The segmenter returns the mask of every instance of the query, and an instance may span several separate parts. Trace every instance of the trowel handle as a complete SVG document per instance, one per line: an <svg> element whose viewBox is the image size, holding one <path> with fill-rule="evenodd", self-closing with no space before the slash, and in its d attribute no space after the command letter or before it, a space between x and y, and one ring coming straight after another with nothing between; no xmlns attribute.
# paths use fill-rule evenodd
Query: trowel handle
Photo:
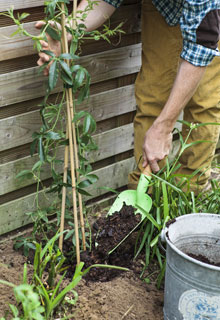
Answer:
<svg viewBox="0 0 220 320"><path fill-rule="evenodd" d="M142 173L147 176L151 176L152 171L150 166L148 164L144 169Z"/></svg>

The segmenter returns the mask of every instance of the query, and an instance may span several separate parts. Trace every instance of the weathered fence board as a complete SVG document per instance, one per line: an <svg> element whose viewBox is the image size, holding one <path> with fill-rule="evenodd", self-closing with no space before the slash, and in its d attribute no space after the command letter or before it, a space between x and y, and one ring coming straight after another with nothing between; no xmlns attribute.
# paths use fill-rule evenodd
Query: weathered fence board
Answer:
<svg viewBox="0 0 220 320"><path fill-rule="evenodd" d="M77 111L84 110L89 112L95 117L96 121L104 120L113 117L130 112L135 110L136 106L134 95L134 85L127 86L97 94L91 95L90 100L85 104L80 105ZM32 141L32 136L33 132L38 130L41 125L41 120L39 110L31 111L31 112L0 120L0 134L1 138L0 143L0 151L7 150L11 148L29 143Z"/></svg>
<svg viewBox="0 0 220 320"><path fill-rule="evenodd" d="M110 79L124 75L128 75L139 71L141 62L140 51L141 53L141 45L139 44L112 50L110 50L103 53L94 54L80 58L82 65L87 68L91 75L92 83L95 83ZM44 96L47 79L41 74L39 75L39 67L35 67L2 75L0 77L0 107L19 102ZM60 83L55 90L56 93L62 89L61 85Z"/></svg>
<svg viewBox="0 0 220 320"><path fill-rule="evenodd" d="M39 1L33 0L9 0L5 1L1 0L0 7L0 12L1 12L5 11L11 7L13 7L15 10L27 8L30 8L42 6L44 5L45 0L37 0ZM73 0L69 0L71 1Z"/></svg>
<svg viewBox="0 0 220 320"><path fill-rule="evenodd" d="M0 28L0 40L1 44L0 49L0 61L22 57L30 55L36 53L36 49L33 48L33 41L27 37L23 36L19 34L13 37L10 36L17 30L17 26L11 26ZM116 25L123 21L124 21L123 29L127 34L131 34L140 31L140 19L138 18L140 9L140 6L136 5L130 5L128 6L123 6L117 10L111 19L111 25ZM24 27L30 34L35 35L39 34L39 31L35 28L36 20L35 22L24 23ZM96 46L99 44L97 42Z"/></svg>
<svg viewBox="0 0 220 320"><path fill-rule="evenodd" d="M13 201L0 206L0 235L16 229L17 228L24 226L31 222L31 221L25 213L34 211L35 209L34 200L35 202L35 193L27 196ZM103 181L105 181L105 187L118 188L127 184L127 176L128 172L132 171L134 167L134 158L130 158L114 164L98 170L93 172L99 177L99 179L95 186L88 187L88 192L92 193L92 197L99 196L105 193L107 191L102 189L103 185ZM40 196L40 201L42 205L46 207L51 204L54 200L54 195L48 195L48 201L43 197L41 191Z"/></svg>
<svg viewBox="0 0 220 320"><path fill-rule="evenodd" d="M118 154L133 149L133 124L129 124L94 136L94 140L99 147L99 149L92 152L87 156L91 163L99 161L104 159ZM36 181L29 179L21 179L23 180L16 179L17 174L22 170L29 170L33 167L34 163L38 161L38 155L34 155L33 157L29 156L15 161L0 165L0 195L2 195L32 184ZM41 177L42 180L45 180L51 177L49 165L45 165ZM57 153L57 158L63 161L64 153L64 147L60 147ZM64 166L60 165L55 169L59 172L62 172Z"/></svg>

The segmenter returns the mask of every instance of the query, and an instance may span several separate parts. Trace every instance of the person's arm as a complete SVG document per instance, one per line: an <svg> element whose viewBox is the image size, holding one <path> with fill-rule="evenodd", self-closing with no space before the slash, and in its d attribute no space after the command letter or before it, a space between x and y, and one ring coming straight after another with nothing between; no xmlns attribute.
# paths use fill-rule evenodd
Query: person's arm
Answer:
<svg viewBox="0 0 220 320"><path fill-rule="evenodd" d="M179 67L175 81L169 97L162 111L153 124L150 129L146 132L143 147L143 167L146 167L149 163L153 172L159 171L159 167L157 162L163 159L167 156L170 150L172 142L172 131L174 127L180 113L190 99L193 95L205 71L206 67L198 67L193 65L186 61L181 59Z"/></svg>
<svg viewBox="0 0 220 320"><path fill-rule="evenodd" d="M96 5L94 5L94 9L89 12L86 19L83 23L87 26L87 31L91 31L96 29L104 23L113 13L116 9L114 6L102 0L98 0ZM45 41L41 41L42 49L43 50L49 50L53 52L58 56L60 55L61 51L61 49L60 42L53 39L48 35L47 36L47 42ZM46 62L48 62L50 58L51 57L41 51L39 54L39 59L37 62L38 65L41 66ZM88 4L87 0L82 0L79 5L77 9L82 11L86 8ZM42 21L38 21L35 26L37 29L41 29L45 23ZM49 66L44 69L44 75L48 75L49 71ZM69 41L71 41L71 37L69 37Z"/></svg>

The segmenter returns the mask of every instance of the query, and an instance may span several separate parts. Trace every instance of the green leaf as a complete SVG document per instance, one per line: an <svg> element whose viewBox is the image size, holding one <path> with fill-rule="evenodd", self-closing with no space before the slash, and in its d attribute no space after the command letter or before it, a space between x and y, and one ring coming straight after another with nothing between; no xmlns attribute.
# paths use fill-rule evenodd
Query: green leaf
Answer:
<svg viewBox="0 0 220 320"><path fill-rule="evenodd" d="M12 283L4 280L2 280L0 279L0 284L6 285L13 288L16 286Z"/></svg>
<svg viewBox="0 0 220 320"><path fill-rule="evenodd" d="M11 36L9 37L13 37L21 32L19 30L18 28L16 31L9 35Z"/></svg>
<svg viewBox="0 0 220 320"><path fill-rule="evenodd" d="M72 88L73 84L73 79L69 77L66 73L66 71L65 73L62 69L61 74L61 78L64 83L66 88Z"/></svg>
<svg viewBox="0 0 220 320"><path fill-rule="evenodd" d="M162 183L162 187L163 197L163 207L164 219L166 219L167 218L169 214L169 210L168 199L166 185L163 181Z"/></svg>
<svg viewBox="0 0 220 320"><path fill-rule="evenodd" d="M92 184L89 179L87 179L82 181L78 184L77 188L78 186L81 190L82 189L86 188Z"/></svg>
<svg viewBox="0 0 220 320"><path fill-rule="evenodd" d="M84 111L79 111L81 112L77 112L74 117L73 122L76 122L88 114L88 113Z"/></svg>
<svg viewBox="0 0 220 320"><path fill-rule="evenodd" d="M207 140L198 140L191 143L187 144L186 144L184 148L183 147L184 150L190 147L198 144L206 142L204 143L215 143L213 141Z"/></svg>
<svg viewBox="0 0 220 320"><path fill-rule="evenodd" d="M47 50L42 50L42 52L52 57L53 57L57 56L55 55L54 52Z"/></svg>
<svg viewBox="0 0 220 320"><path fill-rule="evenodd" d="M19 312L16 306L15 306L11 304L9 304L9 306L12 312L14 317L17 317L19 316ZM19 318L17 318L17 320L21 319ZM12 318L14 319L16 318Z"/></svg>
<svg viewBox="0 0 220 320"><path fill-rule="evenodd" d="M80 68L77 72L75 78L75 82L77 85L77 87L80 87L82 84L85 77L85 72L84 68Z"/></svg>
<svg viewBox="0 0 220 320"><path fill-rule="evenodd" d="M49 25L48 25L46 29L46 33L53 39L59 41L61 40L61 37L57 30L52 27Z"/></svg>
<svg viewBox="0 0 220 320"><path fill-rule="evenodd" d="M73 73L79 70L81 67L80 65L74 64L75 65L71 66L71 72Z"/></svg>
<svg viewBox="0 0 220 320"><path fill-rule="evenodd" d="M31 170L23 170L21 171L17 174L16 179L20 178L24 178L29 179L33 177L33 174Z"/></svg>
<svg viewBox="0 0 220 320"><path fill-rule="evenodd" d="M72 73L69 67L65 61L61 60L59 60L61 67L65 73L69 76L70 79L72 79Z"/></svg>
<svg viewBox="0 0 220 320"><path fill-rule="evenodd" d="M83 134L87 134L90 130L91 120L91 118L89 114L88 113L84 119L83 126Z"/></svg>
<svg viewBox="0 0 220 320"><path fill-rule="evenodd" d="M64 53L60 55L59 58L68 60L75 59L79 59L79 56L78 56L74 54L66 53Z"/></svg>
<svg viewBox="0 0 220 320"><path fill-rule="evenodd" d="M85 177L92 183L90 184L92 184L96 182L98 182L96 181L100 178L96 175L94 174L90 174Z"/></svg>
<svg viewBox="0 0 220 320"><path fill-rule="evenodd" d="M77 188L78 192L83 195L87 196L91 196L92 195L83 189L79 188Z"/></svg>
<svg viewBox="0 0 220 320"><path fill-rule="evenodd" d="M75 54L77 50L78 46L78 42L77 39L73 39L71 42L70 48L70 52L71 54Z"/></svg>
<svg viewBox="0 0 220 320"><path fill-rule="evenodd" d="M52 91L56 85L58 78L57 62L56 60L55 60L50 67L49 72L49 89Z"/></svg>
<svg viewBox="0 0 220 320"><path fill-rule="evenodd" d="M80 89L77 99L77 105L80 105L83 101L89 97L89 92L90 94L89 88L88 88L85 86L84 86L81 88Z"/></svg>
<svg viewBox="0 0 220 320"><path fill-rule="evenodd" d="M38 143L38 150L40 161L43 162L45 158L44 157L44 153L43 144L42 137L40 137Z"/></svg>
<svg viewBox="0 0 220 320"><path fill-rule="evenodd" d="M61 137L59 133L51 131L49 131L45 136L45 137L50 139L53 140L57 140L61 139Z"/></svg>
<svg viewBox="0 0 220 320"><path fill-rule="evenodd" d="M114 193L118 195L120 193L118 191L112 188L108 187L99 187L98 189L102 190L106 190L106 191Z"/></svg>
<svg viewBox="0 0 220 320"><path fill-rule="evenodd" d="M41 167L43 163L41 161L37 161L32 168L32 171L34 171L40 167Z"/></svg>
<svg viewBox="0 0 220 320"><path fill-rule="evenodd" d="M31 142L30 151L31 156L34 156L32 155L36 152L36 148L38 141L38 139L34 139L32 143Z"/></svg>
<svg viewBox="0 0 220 320"><path fill-rule="evenodd" d="M19 21L23 20L29 16L31 15L28 13L22 13L19 17Z"/></svg>

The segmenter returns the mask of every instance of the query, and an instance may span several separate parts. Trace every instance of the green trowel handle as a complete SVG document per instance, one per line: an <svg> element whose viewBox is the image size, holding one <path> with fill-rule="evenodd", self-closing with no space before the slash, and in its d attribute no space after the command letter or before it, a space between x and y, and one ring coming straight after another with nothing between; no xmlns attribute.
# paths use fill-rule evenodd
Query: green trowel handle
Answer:
<svg viewBox="0 0 220 320"><path fill-rule="evenodd" d="M152 173L150 166L148 165L149 166L145 167L141 175L140 176L139 182L137 188L137 198L142 195L146 193L149 183L149 182L151 178L151 171Z"/></svg>

